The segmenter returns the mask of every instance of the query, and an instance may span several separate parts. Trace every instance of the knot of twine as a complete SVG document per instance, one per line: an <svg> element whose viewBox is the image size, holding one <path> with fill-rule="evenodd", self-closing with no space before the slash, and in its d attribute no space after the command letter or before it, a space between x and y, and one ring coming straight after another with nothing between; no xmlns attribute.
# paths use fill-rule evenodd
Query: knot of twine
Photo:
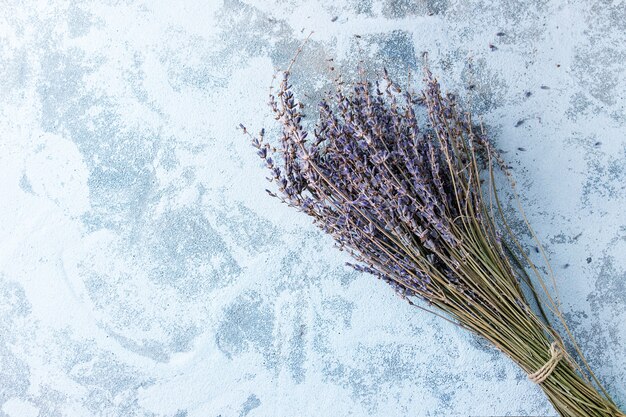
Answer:
<svg viewBox="0 0 626 417"><path fill-rule="evenodd" d="M539 384L546 380L554 370L557 366L560 361L565 355L564 351L558 346L557 342L553 342L550 347L550 352L551 356L547 362L541 367L533 373L528 375L529 379L538 384Z"/></svg>

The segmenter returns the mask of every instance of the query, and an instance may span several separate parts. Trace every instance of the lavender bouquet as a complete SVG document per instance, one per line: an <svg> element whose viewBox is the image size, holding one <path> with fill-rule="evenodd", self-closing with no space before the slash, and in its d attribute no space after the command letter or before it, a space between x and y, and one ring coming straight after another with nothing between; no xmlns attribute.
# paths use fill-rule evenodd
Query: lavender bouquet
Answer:
<svg viewBox="0 0 626 417"><path fill-rule="evenodd" d="M271 195L312 217L315 224L332 236L341 250L348 251L356 261L349 266L386 281L408 302L454 323L486 339L516 362L543 390L562 417L623 416L588 366L560 313L557 298L553 297L537 269L525 255L503 216L494 184L494 171L498 166L506 172L506 167L481 130L475 128L469 114L462 112L453 96L442 94L438 81L427 71L424 90L417 95L402 89L386 74L374 84L362 79L348 87L338 85L336 93L319 103L319 119L311 135L303 128L303 106L294 98L287 69L276 95L270 95L270 105L283 130L279 143L273 146L264 138L264 131L251 139L277 188ZM550 323L548 316L557 318L573 352L569 353L563 338ZM536 291L529 276L522 267L523 261L530 265L541 288ZM429 308L414 303L417 297L425 300Z"/></svg>

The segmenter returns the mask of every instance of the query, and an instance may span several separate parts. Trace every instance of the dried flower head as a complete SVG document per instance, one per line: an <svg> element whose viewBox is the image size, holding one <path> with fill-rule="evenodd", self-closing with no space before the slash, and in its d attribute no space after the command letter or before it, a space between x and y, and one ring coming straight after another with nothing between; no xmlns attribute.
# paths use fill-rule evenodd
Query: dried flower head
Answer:
<svg viewBox="0 0 626 417"><path fill-rule="evenodd" d="M475 132L468 115L460 112L452 95L442 95L439 84L428 71L425 90L418 96L402 90L385 72L383 78L374 85L364 80L355 83L348 93L339 88L333 97L319 102L319 118L311 139L302 124L303 112L291 89L288 72L284 74L277 96L270 96L270 104L283 129L280 145L275 151L261 134L253 139L253 144L270 171L279 192L272 195L310 215L318 226L333 236L341 249L347 250L360 262L353 267L372 273L393 285L401 294L424 296L430 301L444 298L450 286L482 303L486 303L467 281L460 268L471 254L473 236L467 228L468 219L472 219L494 246L493 251L502 251L496 230L483 222L481 183L476 150L487 152L491 149L482 134Z"/></svg>

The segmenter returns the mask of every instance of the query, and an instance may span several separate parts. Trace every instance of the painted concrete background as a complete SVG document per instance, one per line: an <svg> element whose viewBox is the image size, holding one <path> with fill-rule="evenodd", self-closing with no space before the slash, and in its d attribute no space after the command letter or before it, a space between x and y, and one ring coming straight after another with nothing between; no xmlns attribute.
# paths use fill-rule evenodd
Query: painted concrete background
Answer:
<svg viewBox="0 0 626 417"><path fill-rule="evenodd" d="M318 1L223 0L135 1L1 1L0 17L0 416L137 416L202 417L555 415L538 387L497 351L446 323L409 307L380 282L345 268L346 257L304 217L266 196L265 174L254 151L236 127L242 121L252 130L276 129L265 102L274 69L284 67L306 34L316 31L293 72L303 102L310 104L330 83L329 64L350 76L362 59L369 72L387 67L401 81L410 67L419 75L425 50L431 70L481 118L516 175L528 215L553 263L565 313L599 377L622 406L626 406L626 7L625 1L350 0Z"/></svg>

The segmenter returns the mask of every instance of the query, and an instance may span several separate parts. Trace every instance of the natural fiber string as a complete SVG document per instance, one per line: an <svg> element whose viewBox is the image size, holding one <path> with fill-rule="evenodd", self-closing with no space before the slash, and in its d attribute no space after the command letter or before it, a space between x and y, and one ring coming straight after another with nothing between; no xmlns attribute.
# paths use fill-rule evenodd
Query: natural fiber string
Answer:
<svg viewBox="0 0 626 417"><path fill-rule="evenodd" d="M550 352L551 356L549 360L540 368L535 372L528 375L529 379L538 384L539 384L546 380L554 370L557 366L560 361L564 356L563 350L559 348L557 342L553 342L550 347Z"/></svg>
<svg viewBox="0 0 626 417"><path fill-rule="evenodd" d="M564 358L572 365L572 359L559 345L555 340L550 347L550 352L551 356L545 364L535 372L528 375L529 379L538 384L544 382L551 374L557 366L560 361ZM610 412L612 416L619 417L626 417L626 415L617 409L612 409Z"/></svg>

